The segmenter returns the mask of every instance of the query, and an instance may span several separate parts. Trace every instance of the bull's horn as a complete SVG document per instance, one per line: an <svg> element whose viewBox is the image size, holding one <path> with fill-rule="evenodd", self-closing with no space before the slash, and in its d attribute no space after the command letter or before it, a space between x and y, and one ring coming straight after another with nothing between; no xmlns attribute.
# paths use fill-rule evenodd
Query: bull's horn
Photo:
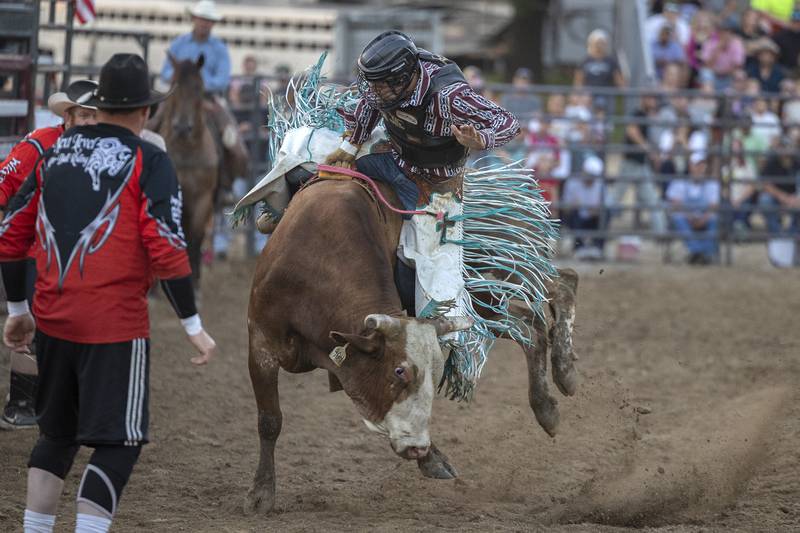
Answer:
<svg viewBox="0 0 800 533"><path fill-rule="evenodd" d="M444 335L453 332L469 329L475 323L471 318L464 316L460 316L458 317L440 317L434 320L434 325L438 336Z"/></svg>
<svg viewBox="0 0 800 533"><path fill-rule="evenodd" d="M364 323L366 328L375 330L380 332L386 336L390 336L399 332L401 327L401 322L398 318L383 314L370 314L365 319Z"/></svg>

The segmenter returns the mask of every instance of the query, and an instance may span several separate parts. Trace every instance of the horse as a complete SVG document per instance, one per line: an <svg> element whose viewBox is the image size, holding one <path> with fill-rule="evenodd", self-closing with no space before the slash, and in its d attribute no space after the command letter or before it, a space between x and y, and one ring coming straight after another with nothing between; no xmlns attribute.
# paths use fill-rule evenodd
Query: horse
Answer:
<svg viewBox="0 0 800 533"><path fill-rule="evenodd" d="M204 98L204 83L200 72L205 60L202 55L195 61L187 60L179 61L167 54L175 73L172 83L171 93L164 103L152 128L164 137L169 155L174 164L183 195L183 208L182 223L187 243L187 249L195 288L199 289L201 265L201 247L212 220L215 194L219 183L220 164L222 156L209 125Z"/></svg>

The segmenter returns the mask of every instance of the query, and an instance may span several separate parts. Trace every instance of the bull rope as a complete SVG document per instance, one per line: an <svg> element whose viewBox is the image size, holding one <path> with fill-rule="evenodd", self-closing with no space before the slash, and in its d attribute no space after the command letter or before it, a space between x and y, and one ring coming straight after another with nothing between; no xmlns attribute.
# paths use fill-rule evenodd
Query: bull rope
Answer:
<svg viewBox="0 0 800 533"><path fill-rule="evenodd" d="M532 346L534 335L532 325L513 315L510 309L512 301L522 302L528 309L542 318L547 296L545 284L559 275L552 262L558 235L557 221L550 218L549 204L544 198L532 170L525 168L523 161L484 164L479 160L464 173L462 214L447 217L449 222L461 222L463 230L459 238L443 241L459 245L463 251L462 273L466 288L465 302L459 306L474 322L473 328L456 334L454 339L444 342L451 348L439 387L449 399L468 400L472 398L481 373L494 342L498 336L506 335L526 347ZM327 54L323 53L317 63L289 83L286 96L293 92L294 108L270 96L269 143L270 154L277 154L287 131L303 126L327 128L343 134L345 127L343 117L337 110L354 109L358 99L357 90L325 85L321 72ZM238 208L232 215L234 225L251 215L250 206ZM262 211L276 212L262 200ZM479 310L493 317L484 319ZM439 309L443 315L448 309Z"/></svg>

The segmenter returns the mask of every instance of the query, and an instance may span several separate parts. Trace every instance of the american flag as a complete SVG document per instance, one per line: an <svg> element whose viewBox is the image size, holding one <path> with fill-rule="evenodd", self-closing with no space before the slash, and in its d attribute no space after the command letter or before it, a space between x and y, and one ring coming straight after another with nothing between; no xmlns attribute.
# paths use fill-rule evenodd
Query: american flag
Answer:
<svg viewBox="0 0 800 533"><path fill-rule="evenodd" d="M96 16L94 4L96 0L74 0L74 6L75 8L74 15L82 25L92 21Z"/></svg>

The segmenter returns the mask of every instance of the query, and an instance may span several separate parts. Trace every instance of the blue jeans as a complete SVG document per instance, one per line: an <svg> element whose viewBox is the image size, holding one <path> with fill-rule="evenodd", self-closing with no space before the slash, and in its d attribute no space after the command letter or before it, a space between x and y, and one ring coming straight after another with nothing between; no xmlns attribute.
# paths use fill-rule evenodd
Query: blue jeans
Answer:
<svg viewBox="0 0 800 533"><path fill-rule="evenodd" d="M717 249L716 235L717 227L717 217L713 216L709 219L706 228L702 230L695 230L691 225L687 213L673 213L671 217L673 225L684 241L686 247L690 254L701 254L711 259L716 253Z"/></svg>
<svg viewBox="0 0 800 533"><path fill-rule="evenodd" d="M395 161L390 153L378 153L364 156L356 160L356 167L358 171L376 180L389 184L398 196L405 210L416 210L419 191L417 185L406 176ZM409 220L411 215L403 215L404 219Z"/></svg>
<svg viewBox="0 0 800 533"><path fill-rule="evenodd" d="M784 232L782 221L782 214L777 211L762 212L762 214L766 220L767 228L770 234L778 234ZM780 202L771 195L765 192L761 192L758 198L758 206L774 209L780 207ZM790 225L787 231L795 232L800 226L799 215L794 213L791 217Z"/></svg>
<svg viewBox="0 0 800 533"><path fill-rule="evenodd" d="M419 191L415 183L404 174L390 153L379 153L364 156L356 160L356 167L358 171L377 181L389 184L398 196L404 210L416 210ZM415 301L416 273L415 269L398 260L396 264L394 275L402 306L410 316L415 316ZM412 215L403 215L404 220L410 220Z"/></svg>

